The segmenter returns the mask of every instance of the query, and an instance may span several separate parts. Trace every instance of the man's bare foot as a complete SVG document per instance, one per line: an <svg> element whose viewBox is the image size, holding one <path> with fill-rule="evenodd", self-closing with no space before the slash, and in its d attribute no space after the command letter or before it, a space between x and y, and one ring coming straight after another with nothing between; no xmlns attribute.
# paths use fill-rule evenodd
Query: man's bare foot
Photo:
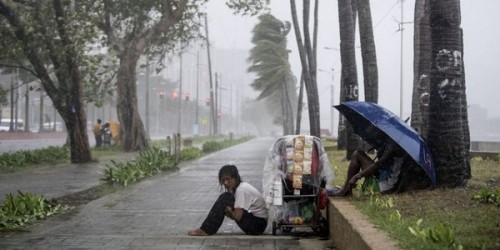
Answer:
<svg viewBox="0 0 500 250"><path fill-rule="evenodd" d="M208 234L199 228L191 230L188 231L188 235L193 236L208 236Z"/></svg>

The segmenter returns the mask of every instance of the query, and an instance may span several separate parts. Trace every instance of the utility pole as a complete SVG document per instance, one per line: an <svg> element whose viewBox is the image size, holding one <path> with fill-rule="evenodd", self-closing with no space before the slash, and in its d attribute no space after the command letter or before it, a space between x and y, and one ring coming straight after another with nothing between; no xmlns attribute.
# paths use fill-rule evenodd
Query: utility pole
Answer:
<svg viewBox="0 0 500 250"><path fill-rule="evenodd" d="M150 102L149 95L149 78L150 74L149 67L149 57L147 57L146 62L145 86L145 112L146 122L145 120L146 126L146 131L149 137L150 135L151 137L150 129L150 125L149 100Z"/></svg>
<svg viewBox="0 0 500 250"><path fill-rule="evenodd" d="M30 115L29 117L30 111L29 107L30 101L30 86L31 85L27 84L25 86L25 105L24 124L24 130L25 132L29 132L30 130Z"/></svg>
<svg viewBox="0 0 500 250"><path fill-rule="evenodd" d="M223 134L222 129L222 78L220 72L218 76L219 77L217 94L219 106L217 110L217 116L219 128L218 131L222 134Z"/></svg>
<svg viewBox="0 0 500 250"><path fill-rule="evenodd" d="M212 130L209 132L216 134L217 134L217 119L216 115L214 111L215 107L213 106L215 105L214 100L214 91L212 77L211 57L210 56L210 46L208 28L207 15L205 15L205 25L206 39L207 49L208 61L209 71L210 91L210 105L211 123L213 131Z"/></svg>
<svg viewBox="0 0 500 250"><path fill-rule="evenodd" d="M331 120L330 129L332 138L333 138L334 128L334 84L333 84L329 87L331 87L331 103L330 107L331 113L330 111ZM333 75L332 77L332 82L333 80Z"/></svg>
<svg viewBox="0 0 500 250"><path fill-rule="evenodd" d="M198 123L199 117L199 77L199 65L200 67L199 60L199 51L197 51L197 64L196 89L196 95L195 118L195 125L194 123L195 129L194 128L195 135L197 135L199 134L199 121Z"/></svg>
<svg viewBox="0 0 500 250"><path fill-rule="evenodd" d="M180 134L181 132L181 114L182 96L182 57L182 51L180 54L180 67L179 86L178 102L177 119L178 117L177 124L177 133Z"/></svg>
<svg viewBox="0 0 500 250"><path fill-rule="evenodd" d="M403 115L403 42L404 38L403 34L404 28L403 26L404 20L403 12L404 14L403 7L404 0L401 0L401 21L400 28L401 36L400 41L401 39L400 57L401 55L400 62L400 118L404 120Z"/></svg>
<svg viewBox="0 0 500 250"><path fill-rule="evenodd" d="M160 90L159 94L158 92L157 104L157 108L156 123L156 129L157 133L161 133L160 128L160 114L161 106L163 95L165 93L161 92L164 90ZM169 129L171 129L173 126L172 127L170 123Z"/></svg>
<svg viewBox="0 0 500 250"><path fill-rule="evenodd" d="M234 118L233 120L233 85L231 82L230 89L230 100L229 109L230 109L229 113L230 113L228 117L229 117L230 121L229 131L231 132L234 128L233 123Z"/></svg>
<svg viewBox="0 0 500 250"><path fill-rule="evenodd" d="M401 46L400 51L400 118L404 120L403 115L403 95L404 91L403 84L404 83L403 78L403 50L404 38L403 34L404 28L404 24L409 24L413 22L404 22L404 11L403 4L405 0L400 0L401 2L401 20L398 25L399 25L399 27L398 31L400 31Z"/></svg>
<svg viewBox="0 0 500 250"><path fill-rule="evenodd" d="M235 112L236 112L235 116L236 120L236 124L235 127L236 125L235 131L238 136L239 134L239 108L240 110L239 104L239 100L241 99L239 95L239 91L240 90L236 89L236 101Z"/></svg>
<svg viewBox="0 0 500 250"><path fill-rule="evenodd" d="M214 127L214 131L218 131L218 123L219 125L218 118L218 100L219 96L218 79L218 75L216 71L215 76L215 94L214 104L215 108Z"/></svg>

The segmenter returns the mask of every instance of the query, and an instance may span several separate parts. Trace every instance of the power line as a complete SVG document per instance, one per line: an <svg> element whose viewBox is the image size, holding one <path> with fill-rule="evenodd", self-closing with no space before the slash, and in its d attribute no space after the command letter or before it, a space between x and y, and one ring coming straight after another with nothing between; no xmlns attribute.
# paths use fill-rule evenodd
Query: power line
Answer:
<svg viewBox="0 0 500 250"><path fill-rule="evenodd" d="M375 24L374 29L378 28L377 27L388 15L397 5L400 0L397 0L394 4L384 15L379 21Z"/></svg>

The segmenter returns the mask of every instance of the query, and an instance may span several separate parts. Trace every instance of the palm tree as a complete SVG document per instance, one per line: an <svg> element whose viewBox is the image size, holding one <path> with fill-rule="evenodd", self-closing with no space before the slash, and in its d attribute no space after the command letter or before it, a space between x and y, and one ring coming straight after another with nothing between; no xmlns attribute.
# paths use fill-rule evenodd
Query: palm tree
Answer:
<svg viewBox="0 0 500 250"><path fill-rule="evenodd" d="M359 32L360 36L361 52L363 67L363 75L365 95L365 101L377 103L378 101L378 74L377 61L373 31L371 13L369 0L357 0L357 6L359 21Z"/></svg>
<svg viewBox="0 0 500 250"><path fill-rule="evenodd" d="M460 0L430 0L430 26L432 41L432 62L430 74L430 93L428 141L434 155L438 185L448 187L464 186L470 176L470 164L468 152L469 136L466 104L463 55L463 40L461 27Z"/></svg>
<svg viewBox="0 0 500 250"><path fill-rule="evenodd" d="M413 88L412 105L411 126L416 129L423 138L427 139L428 121L429 89L429 79L431 63L431 41L429 19L429 1L427 0L415 1L414 28L414 73Z"/></svg>
<svg viewBox="0 0 500 250"><path fill-rule="evenodd" d="M253 81L252 86L255 90L261 91L258 100L265 100L272 105L279 105L281 108L281 113L277 114L278 120L282 122L284 134L294 134L294 129L293 108L296 104L297 100L295 93L295 80L292 74L288 59L288 51L286 47L287 43L286 36L290 30L290 23L280 21L270 14L266 14L259 16L260 22L252 29L253 35L252 42L255 46L251 49L249 58L248 59L251 65L248 69L249 72L253 72L257 74L257 78Z"/></svg>
<svg viewBox="0 0 500 250"><path fill-rule="evenodd" d="M358 101L358 86L355 53L355 25L353 19L351 0L339 0L338 2L340 33L341 65L342 63L341 78L341 82L340 101ZM346 119L340 119L339 130L339 137L345 134L347 144L346 147L347 151L346 154L346 158L349 159L354 151L359 148L359 137L355 135L351 125L344 121Z"/></svg>
<svg viewBox="0 0 500 250"><path fill-rule="evenodd" d="M304 1L303 12L304 42L303 42L296 11L295 0L290 0L292 19L294 29L302 67L302 76L306 90L308 105L310 130L310 134L315 136L320 137L319 101L316 79L316 51L317 29L317 15L318 1L315 2L315 16L313 45L311 46L308 24L309 22L309 8L310 4L309 1Z"/></svg>

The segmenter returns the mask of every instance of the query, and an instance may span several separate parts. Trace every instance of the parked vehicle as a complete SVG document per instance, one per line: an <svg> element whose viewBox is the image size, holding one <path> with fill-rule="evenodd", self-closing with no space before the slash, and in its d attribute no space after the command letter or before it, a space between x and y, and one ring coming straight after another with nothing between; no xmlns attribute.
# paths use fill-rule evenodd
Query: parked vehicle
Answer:
<svg viewBox="0 0 500 250"><path fill-rule="evenodd" d="M43 126L43 130L45 131L49 131L62 132L66 131L66 128L64 123L60 122L50 122L48 123L44 123Z"/></svg>
<svg viewBox="0 0 500 250"><path fill-rule="evenodd" d="M0 122L0 131L6 131L4 132L10 131L11 118L2 118ZM13 130L16 131L24 131L24 121L21 119L17 119L17 123L14 119Z"/></svg>

